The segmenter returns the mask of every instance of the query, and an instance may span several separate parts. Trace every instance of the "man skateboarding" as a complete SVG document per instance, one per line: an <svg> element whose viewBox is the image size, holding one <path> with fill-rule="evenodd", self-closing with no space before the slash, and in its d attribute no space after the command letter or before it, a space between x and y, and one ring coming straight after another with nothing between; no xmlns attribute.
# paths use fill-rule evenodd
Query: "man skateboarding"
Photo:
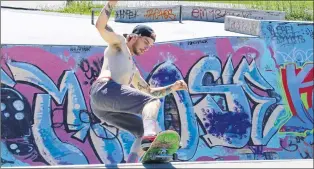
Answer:
<svg viewBox="0 0 314 169"><path fill-rule="evenodd" d="M133 60L133 55L141 55L149 49L154 43L156 39L156 35L151 27L143 25L139 25L134 28L131 34L127 35L120 35L114 32L112 28L107 23L111 13L117 2L118 1L108 1L102 10L96 22L96 27L103 39L108 43L108 47L104 50L104 59L102 69L98 78L92 85L90 91L90 102L93 113L101 120L108 124L129 132L133 134L136 138L132 146L127 162L136 162L139 157L140 148L148 148L155 138L157 134L161 131L157 121L157 117L161 103L159 99L173 92L180 90L187 90L187 84L182 80L177 81L171 85L163 87L154 88L150 87L142 77Z"/></svg>

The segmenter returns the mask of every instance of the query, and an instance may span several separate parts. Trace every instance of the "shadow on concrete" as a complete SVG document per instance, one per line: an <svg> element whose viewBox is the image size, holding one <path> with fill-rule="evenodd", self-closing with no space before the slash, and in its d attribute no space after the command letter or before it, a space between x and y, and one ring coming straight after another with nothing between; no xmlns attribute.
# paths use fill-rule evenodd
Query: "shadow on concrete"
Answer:
<svg viewBox="0 0 314 169"><path fill-rule="evenodd" d="M158 164L143 164L141 165L145 168L174 168L172 169L177 168L175 167L170 163L162 163Z"/></svg>
<svg viewBox="0 0 314 169"><path fill-rule="evenodd" d="M124 163L122 164L114 164L104 165L104 168L148 168L146 169L153 168L165 168L174 169L176 168L173 164L169 163L153 163L149 164L135 163Z"/></svg>

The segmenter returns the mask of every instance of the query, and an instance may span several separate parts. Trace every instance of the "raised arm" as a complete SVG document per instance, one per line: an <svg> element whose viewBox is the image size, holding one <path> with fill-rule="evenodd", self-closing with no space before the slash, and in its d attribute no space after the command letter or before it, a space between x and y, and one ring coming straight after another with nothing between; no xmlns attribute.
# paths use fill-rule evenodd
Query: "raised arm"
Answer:
<svg viewBox="0 0 314 169"><path fill-rule="evenodd" d="M137 70L134 76L132 81L132 85L139 90L148 94L154 97L160 98L164 97L173 92L179 90L187 90L187 87L184 81L180 80L176 82L173 84L167 86L154 88L151 88L148 83L144 80L140 74L141 73Z"/></svg>
<svg viewBox="0 0 314 169"><path fill-rule="evenodd" d="M110 15L117 2L118 1L109 0L111 1L108 1L102 10L97 20L96 25L95 25L101 36L109 45L118 44L120 43L119 37L118 36L108 24L108 21L110 17Z"/></svg>

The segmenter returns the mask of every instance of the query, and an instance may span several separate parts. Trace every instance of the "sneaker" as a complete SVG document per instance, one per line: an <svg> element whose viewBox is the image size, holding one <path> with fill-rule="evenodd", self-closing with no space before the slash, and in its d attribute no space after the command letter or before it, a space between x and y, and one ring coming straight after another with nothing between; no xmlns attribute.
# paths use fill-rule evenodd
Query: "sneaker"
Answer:
<svg viewBox="0 0 314 169"><path fill-rule="evenodd" d="M151 143L155 140L156 136L143 136L142 139L141 143L141 147L143 151L147 151L151 145Z"/></svg>

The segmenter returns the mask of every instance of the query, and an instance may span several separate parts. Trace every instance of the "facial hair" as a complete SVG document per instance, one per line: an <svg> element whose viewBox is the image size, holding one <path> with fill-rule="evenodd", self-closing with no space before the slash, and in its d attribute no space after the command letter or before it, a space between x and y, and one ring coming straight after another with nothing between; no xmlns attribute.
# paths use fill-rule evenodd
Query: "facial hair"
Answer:
<svg viewBox="0 0 314 169"><path fill-rule="evenodd" d="M135 55L139 55L139 53L135 46L135 43L132 47L133 52Z"/></svg>

